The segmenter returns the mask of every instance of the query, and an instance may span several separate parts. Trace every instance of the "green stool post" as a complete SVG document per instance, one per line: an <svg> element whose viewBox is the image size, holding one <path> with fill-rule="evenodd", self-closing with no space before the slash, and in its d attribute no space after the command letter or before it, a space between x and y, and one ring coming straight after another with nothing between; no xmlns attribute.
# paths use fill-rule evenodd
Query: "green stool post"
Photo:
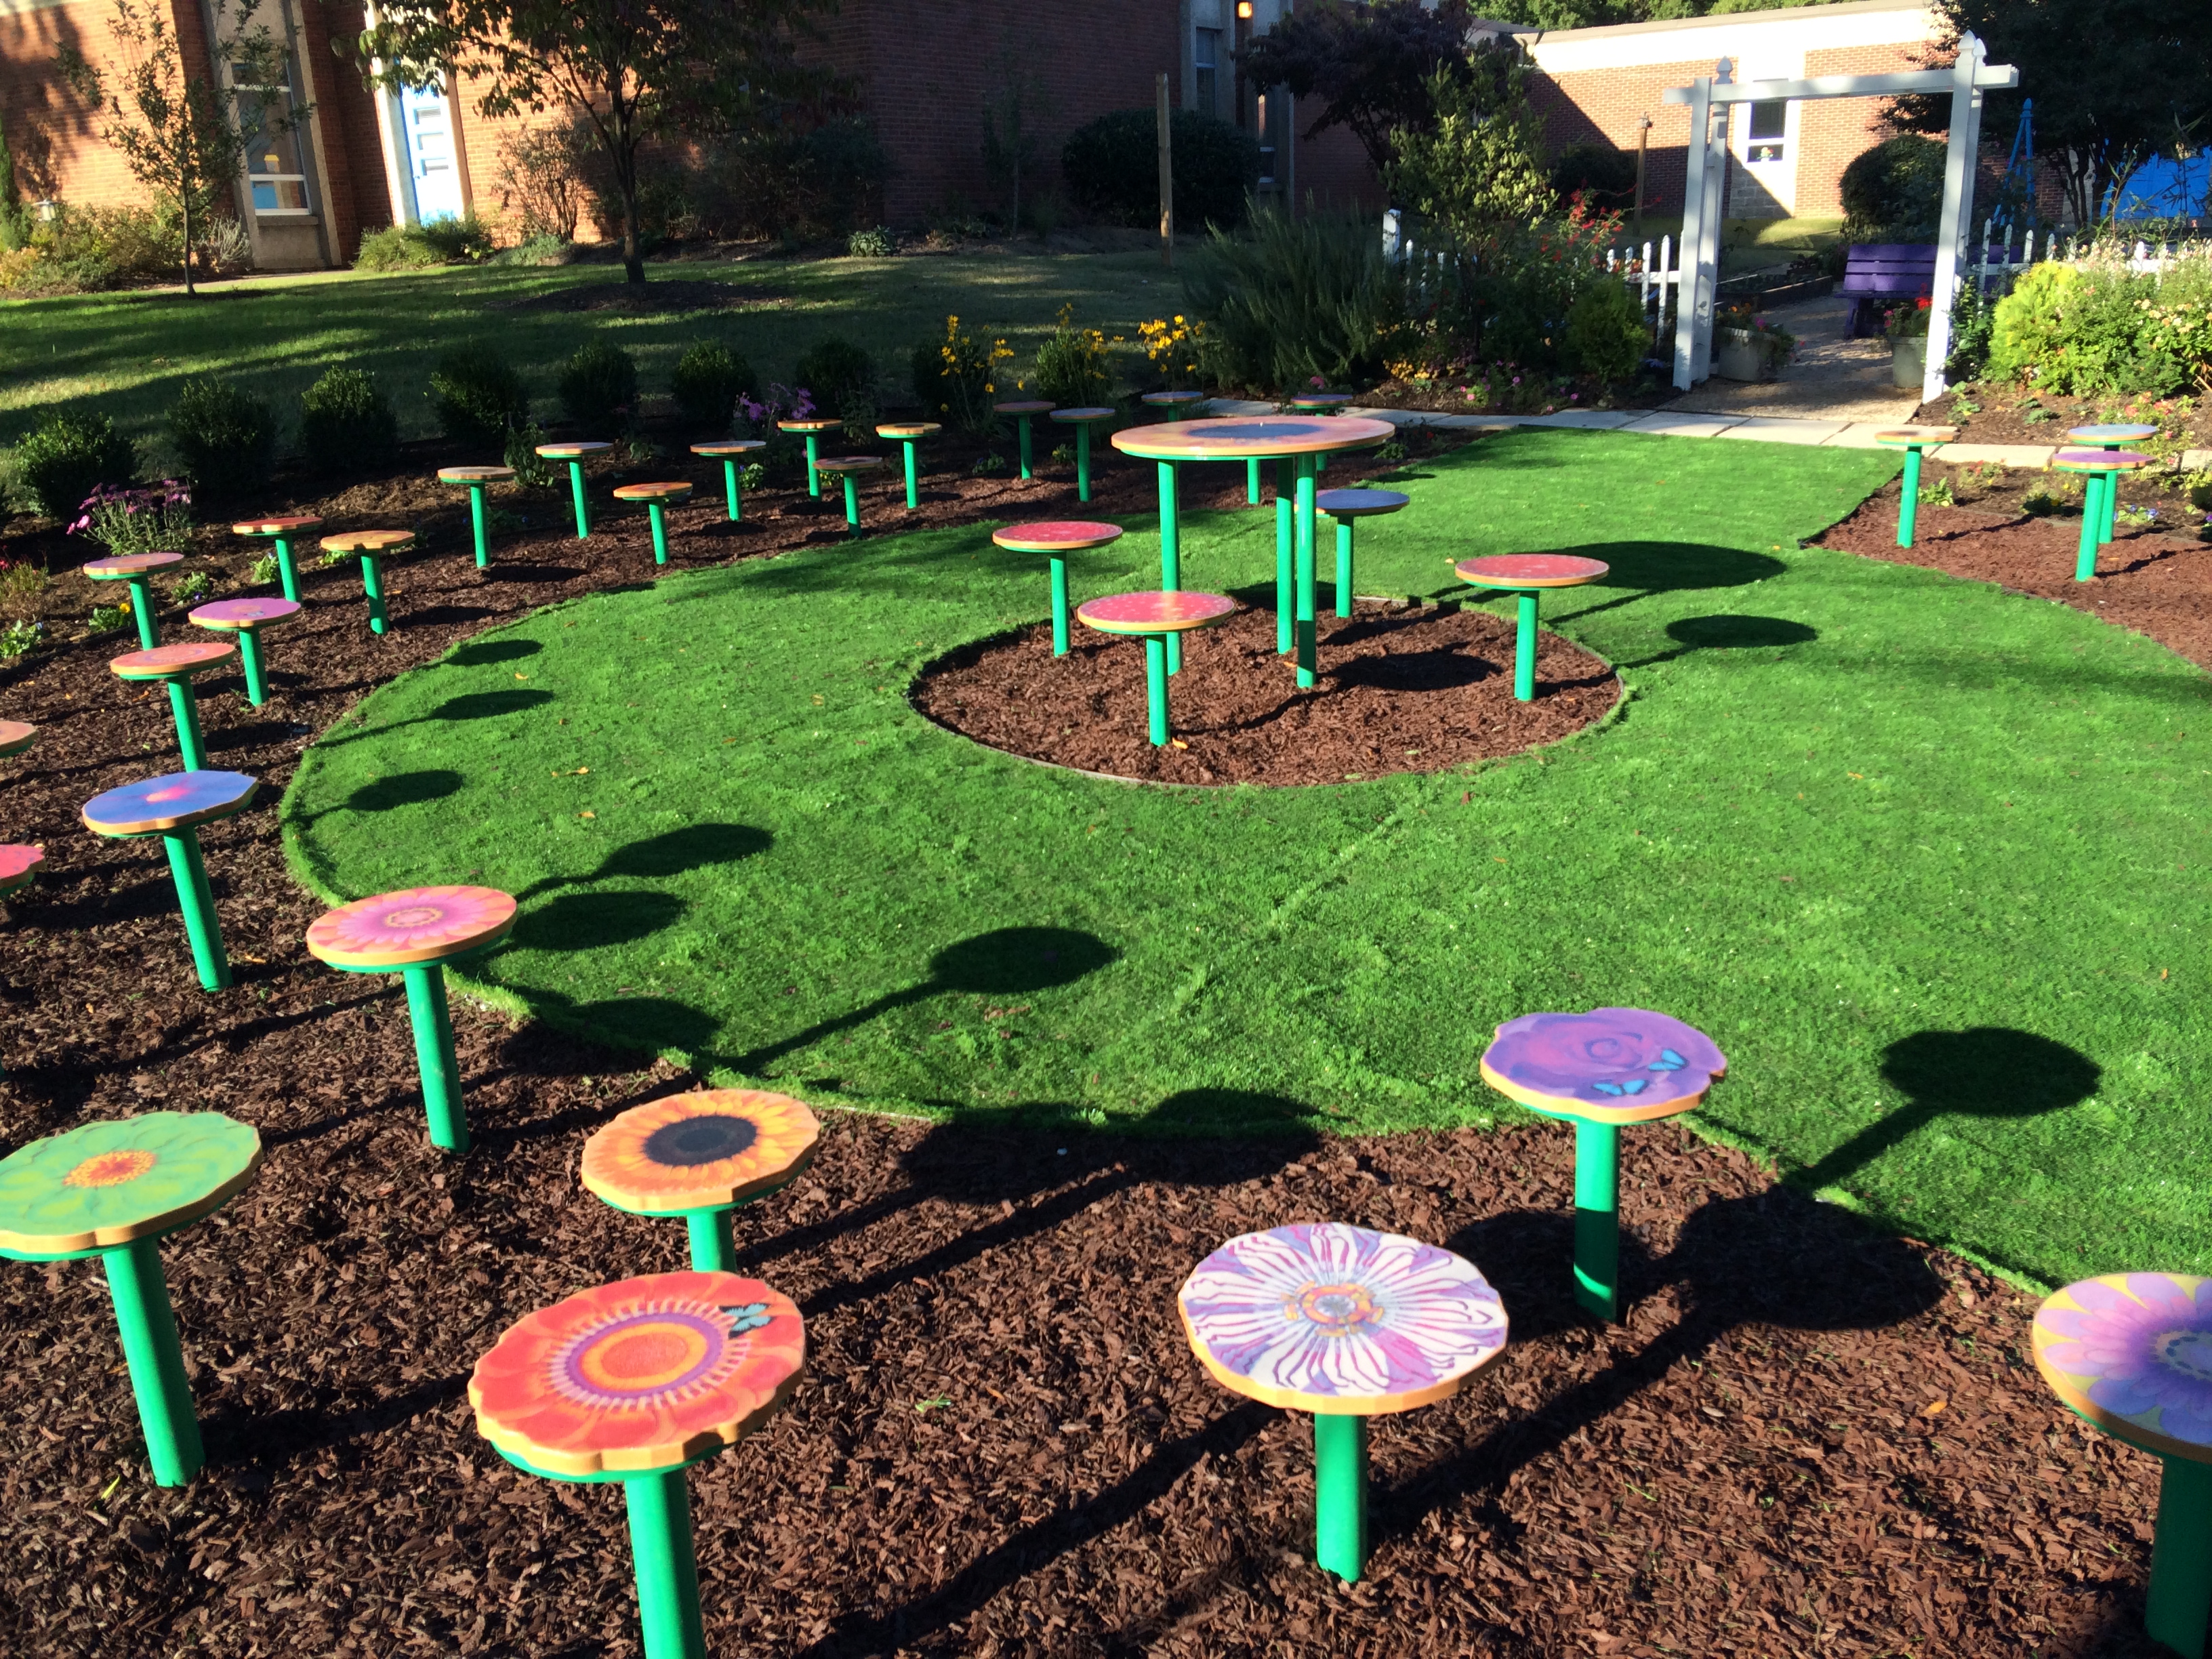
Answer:
<svg viewBox="0 0 2212 1659"><path fill-rule="evenodd" d="M1076 520L1037 522L1009 526L994 533L994 544L1013 551L1045 554L1049 556L1054 649L1054 657L1064 656L1069 649L1069 619L1066 556L1072 552L1089 550L1110 544L1123 533L1121 526L1109 523Z"/></svg>
<svg viewBox="0 0 2212 1659"><path fill-rule="evenodd" d="M296 603L301 599L291 541L295 535L321 526L323 520L316 515L295 514L274 516L235 523L231 526L234 534L271 540L276 557L283 597Z"/></svg>
<svg viewBox="0 0 2212 1659"><path fill-rule="evenodd" d="M1200 416L1201 405L1209 401L1206 393L1193 390L1163 390L1143 394L1139 401L1145 406L1160 411L1164 421L1170 421L1194 418Z"/></svg>
<svg viewBox="0 0 2212 1659"><path fill-rule="evenodd" d="M1297 396L1288 399L1284 406L1290 412L1309 416L1332 416L1341 414L1352 400L1351 393L1320 392ZM1324 453L1315 456L1316 474L1327 471L1328 455Z"/></svg>
<svg viewBox="0 0 2212 1659"><path fill-rule="evenodd" d="M1091 498L1091 431L1094 425L1115 419L1116 411L1109 408L1092 407L1053 409L1050 417L1054 422L1074 426L1076 432L1079 501L1087 504Z"/></svg>
<svg viewBox="0 0 2212 1659"><path fill-rule="evenodd" d="M842 420L815 417L805 417L779 421L777 426L780 431L804 435L809 495L818 499L822 493L821 471L818 466L818 441L821 434L842 428Z"/></svg>
<svg viewBox="0 0 2212 1659"><path fill-rule="evenodd" d="M301 613L302 607L296 602L274 598L222 600L198 607L187 615L191 624L213 631L235 633L242 659L247 699L252 707L262 707L266 700L267 690L258 636L261 629L289 620Z"/></svg>
<svg viewBox="0 0 2212 1659"><path fill-rule="evenodd" d="M240 773L213 770L198 770L163 775L112 790L96 797L82 809L82 822L94 834L118 839L137 839L159 835L163 840L199 981L206 991L214 992L231 985L231 973L197 832L198 825L234 816L252 803L258 781Z"/></svg>
<svg viewBox="0 0 2212 1659"><path fill-rule="evenodd" d="M2111 537L2106 527L2116 508L2118 483L2120 477L2150 465L2150 456L2119 449L2073 449L2056 451L2050 464L2054 470L2085 477L2085 497L2075 579L2083 583L2094 579L2098 548Z"/></svg>
<svg viewBox="0 0 2212 1659"><path fill-rule="evenodd" d="M1341 620L1352 617L1356 594L1354 526L1358 519L1380 516L1397 512L1409 504L1410 497L1400 492L1376 489L1343 489L1321 492L1316 496L1316 510L1336 521L1336 614Z"/></svg>
<svg viewBox="0 0 2212 1659"><path fill-rule="evenodd" d="M690 446L693 454L722 460L725 475L727 520L732 523L742 522L742 497L740 483L740 458L767 447L763 440L725 439Z"/></svg>
<svg viewBox="0 0 2212 1659"><path fill-rule="evenodd" d="M1610 570L1602 562L1571 556L1542 554L1492 556L1461 561L1453 567L1460 579L1481 588L1514 593L1518 599L1514 696L1527 702L1534 699L1534 672L1538 647L1538 594L1543 590L1577 586L1602 579Z"/></svg>
<svg viewBox="0 0 2212 1659"><path fill-rule="evenodd" d="M1049 413L1054 405L1045 400L1015 400L994 404L995 413L1013 416L1016 422L1018 435L1019 476L1024 480L1031 480L1034 475L1031 422L1036 415Z"/></svg>
<svg viewBox="0 0 2212 1659"><path fill-rule="evenodd" d="M537 446L534 453L543 459L566 462L569 472L577 540L588 540L590 527L584 464L586 458L607 452L613 447L609 441L573 441Z"/></svg>
<svg viewBox="0 0 2212 1659"><path fill-rule="evenodd" d="M1076 611L1077 619L1100 632L1142 638L1146 647L1149 736L1153 746L1165 748L1171 741L1165 644L1170 637L1218 622L1238 609L1234 600L1225 596L1191 592L1163 591L1122 593L1089 601Z"/></svg>
<svg viewBox="0 0 2212 1659"><path fill-rule="evenodd" d="M857 482L860 476L881 470L884 465L882 458L874 456L849 456L821 459L813 465L818 474L839 477L842 479L848 534L856 538L863 534Z"/></svg>
<svg viewBox="0 0 2212 1659"><path fill-rule="evenodd" d="M2116 452L2131 444L2156 438L2160 429L2154 425L2143 423L2101 423L2069 428L2064 434L2070 443L2080 447ZM2099 532L2099 544L2110 544L2116 533L2117 478L2106 477Z"/></svg>
<svg viewBox="0 0 2212 1659"><path fill-rule="evenodd" d="M415 544L414 532L398 529L372 529L324 537L319 544L326 555L357 556L372 632L382 635L388 628L380 561L384 556L410 550Z"/></svg>
<svg viewBox="0 0 2212 1659"><path fill-rule="evenodd" d="M1277 655L1290 655L1295 648L1297 635L1295 507L1297 470L1293 458L1285 457L1277 461L1275 489Z"/></svg>
<svg viewBox="0 0 2212 1659"><path fill-rule="evenodd" d="M152 572L181 564L184 556L176 552L158 551L95 559L81 567L82 574L95 582L120 580L129 585L131 605L142 647L150 652L158 645L158 629L149 577Z"/></svg>
<svg viewBox="0 0 2212 1659"><path fill-rule="evenodd" d="M126 683L158 682L167 685L185 772L206 770L206 758L191 681L194 675L209 669L228 665L239 658L239 648L228 641L191 641L130 653L111 659L110 670Z"/></svg>
<svg viewBox="0 0 2212 1659"><path fill-rule="evenodd" d="M479 569L487 568L489 562L485 495L488 485L496 483L512 483L516 477L513 468L503 465L442 466L435 475L441 483L467 488L470 496L475 562Z"/></svg>
<svg viewBox="0 0 2212 1659"><path fill-rule="evenodd" d="M1923 453L1926 450L1955 441L1958 428L1946 425L1887 429L1875 433L1875 441L1878 446L1905 450L1897 539L1899 547L1909 549L1913 545Z"/></svg>
<svg viewBox="0 0 2212 1659"><path fill-rule="evenodd" d="M623 1112L586 1139L580 1172L584 1186L614 1208L641 1216L685 1218L689 1232L691 1265L696 1272L734 1271L730 1214L738 1207L787 1186L812 1164L820 1125L803 1103L787 1096L750 1090L703 1090L661 1097Z"/></svg>
<svg viewBox="0 0 2212 1659"><path fill-rule="evenodd" d="M624 503L642 503L647 510L655 562L658 566L667 562L667 544L665 514L666 508L689 500L693 486L688 482L677 481L622 485L612 491L615 499Z"/></svg>
<svg viewBox="0 0 2212 1659"><path fill-rule="evenodd" d="M942 425L935 422L920 422L879 425L876 428L878 437L899 441L902 447L906 506L909 512L919 508L917 446L921 440L941 434Z"/></svg>
<svg viewBox="0 0 2212 1659"><path fill-rule="evenodd" d="M401 972L404 980L431 1142L441 1149L459 1153L468 1150L469 1136L444 981L444 964L504 943L515 925L516 901L498 890L464 885L445 885L396 890L360 900L327 912L309 927L305 941L309 952L335 969L358 973Z"/></svg>

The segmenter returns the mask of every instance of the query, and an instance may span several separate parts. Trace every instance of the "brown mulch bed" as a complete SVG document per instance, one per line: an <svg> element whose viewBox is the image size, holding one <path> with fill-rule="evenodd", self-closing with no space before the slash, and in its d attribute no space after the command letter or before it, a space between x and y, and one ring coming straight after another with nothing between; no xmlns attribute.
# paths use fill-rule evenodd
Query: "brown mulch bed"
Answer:
<svg viewBox="0 0 2212 1659"><path fill-rule="evenodd" d="M1915 423L1957 425L1961 443L2063 445L2068 427L2107 422L2137 422L2125 409L2131 403L2148 410L2137 423L2170 422L2185 447L2212 447L2212 407L2199 407L2187 400L2130 399L2112 396L2080 397L2035 393L2030 388L1978 381L1955 388L1944 397L1918 408L1913 418ZM1969 411L1960 402L1978 405Z"/></svg>
<svg viewBox="0 0 2212 1659"><path fill-rule="evenodd" d="M1403 771L1431 771L1551 743L1603 717L1621 695L1617 676L1600 658L1550 632L1539 633L1537 699L1525 705L1513 699L1514 624L1495 614L1460 605L1359 601L1350 620L1327 614L1318 622L1317 686L1300 691L1277 648L1278 618L1267 596L1211 628L1184 635L1183 668L1170 679L1170 747L1156 749L1149 740L1146 653L1139 641L1101 639L1073 620L1068 655L1054 659L1050 624L1036 625L951 655L917 683L914 703L933 720L996 749L1087 771L1168 783L1291 785L1331 783Z"/></svg>

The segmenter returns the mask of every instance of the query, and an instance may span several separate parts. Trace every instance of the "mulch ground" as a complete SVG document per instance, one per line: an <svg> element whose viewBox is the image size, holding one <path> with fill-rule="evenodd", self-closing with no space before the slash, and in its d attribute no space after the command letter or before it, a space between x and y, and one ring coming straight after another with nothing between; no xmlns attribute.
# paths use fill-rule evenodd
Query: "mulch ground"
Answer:
<svg viewBox="0 0 2212 1659"><path fill-rule="evenodd" d="M2069 426L2114 422L2166 424L2184 447L2212 447L2212 408L2199 407L2201 400L2040 394L2027 387L1990 382L1964 384L1915 411L1914 424L1956 424L1962 443L2064 445Z"/></svg>
<svg viewBox="0 0 2212 1659"><path fill-rule="evenodd" d="M1625 1162L1628 1321L1602 1330L1577 1315L1568 1291L1572 1140L1555 1127L1367 1140L1170 1141L977 1131L836 1114L810 1176L738 1218L741 1262L799 1300L810 1322L810 1376L781 1419L691 1478L709 1644L724 1655L1080 1655L2149 1654L2137 1636L2156 1468L2054 1409L2025 1352L2030 1301L1962 1264L1780 1189L1750 1160L1663 1127L1638 1132ZM265 806L204 836L237 988L198 993L159 852L85 835L75 812L93 793L172 763L167 708L106 672L113 637L63 645L0 677L0 714L41 724L41 743L0 784L0 827L49 848L46 872L0 930L0 1144L13 1146L85 1120L156 1108L228 1111L263 1131L269 1161L245 1194L164 1249L211 1462L181 1492L150 1487L99 1269L87 1263L0 1267L0 1498L11 1518L0 1650L28 1655L635 1655L620 1498L513 1472L474 1434L464 1394L469 1367L510 1321L587 1283L681 1264L681 1230L612 1212L575 1182L580 1138L619 1109L691 1079L465 1004L454 1015L477 1146L458 1160L426 1146L404 1002L394 984L323 970L299 944L319 907L289 883ZM1207 1248L1242 1230L1321 1217L1396 1228L1465 1252L1501 1287L1514 1346L1458 1400L1376 1424L1373 1572L1358 1588L1333 1588L1311 1567L1309 1426L1218 1390L1182 1346L1172 1291ZM300 747L374 685L503 616L653 574L642 523L620 520L579 546L545 497L483 575L467 556L463 502L435 496L421 556L393 572L392 634L370 636L350 569L312 572L307 617L274 642L275 697L254 712L222 680L202 690L213 759L282 788ZM677 565L841 535L835 508L769 491L731 532L703 506L678 514ZM923 522L1071 511L1070 483L933 478ZM1152 478L1109 468L1098 510L1146 511ZM410 497L356 496L353 522L392 521Z"/></svg>

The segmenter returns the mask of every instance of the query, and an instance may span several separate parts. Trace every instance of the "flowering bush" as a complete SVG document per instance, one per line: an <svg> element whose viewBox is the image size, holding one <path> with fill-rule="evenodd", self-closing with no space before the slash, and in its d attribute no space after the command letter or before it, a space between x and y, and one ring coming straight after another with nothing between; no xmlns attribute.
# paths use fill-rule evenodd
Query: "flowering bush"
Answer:
<svg viewBox="0 0 2212 1659"><path fill-rule="evenodd" d="M2064 394L2212 392L2212 247L2199 246L2150 270L2133 269L2118 246L2098 249L2078 259L2045 262L2032 267L1994 307L1987 371L1993 380L2031 383L2038 392Z"/></svg>
<svg viewBox="0 0 2212 1659"><path fill-rule="evenodd" d="M980 338L963 331L957 315L947 316L943 339L916 349L912 363L914 391L926 412L943 416L963 431L981 434L994 423L994 401L998 390L999 366L1015 356L1001 337L986 345Z"/></svg>
<svg viewBox="0 0 2212 1659"><path fill-rule="evenodd" d="M79 516L67 526L69 533L81 535L105 548L109 556L125 556L158 550L180 550L188 545L194 529L190 490L177 480L170 479L142 489L99 485L79 506Z"/></svg>
<svg viewBox="0 0 2212 1659"><path fill-rule="evenodd" d="M1062 306L1054 331L1039 349L1034 374L1039 393L1061 408L1095 406L1103 404L1110 396L1113 381L1109 344L1123 343L1121 337L1115 337L1111 342L1097 328L1079 329L1073 322L1073 305Z"/></svg>
<svg viewBox="0 0 2212 1659"><path fill-rule="evenodd" d="M1200 364L1206 347L1205 325L1179 314L1171 319L1156 319L1139 325L1139 339L1152 368L1170 390L1198 389L1200 382Z"/></svg>
<svg viewBox="0 0 2212 1659"><path fill-rule="evenodd" d="M769 478L787 479L799 476L803 467L804 446L799 437L779 430L779 421L813 419L818 411L809 389L771 383L761 396L740 395L737 405L754 436L766 442L763 462L754 463L763 483ZM749 489L761 487L752 480L750 469L744 487Z"/></svg>
<svg viewBox="0 0 2212 1659"><path fill-rule="evenodd" d="M131 625L131 606L127 598L111 606L95 607L88 617L88 629L93 635L100 635L121 631Z"/></svg>
<svg viewBox="0 0 2212 1659"><path fill-rule="evenodd" d="M1908 304L1899 304L1888 308L1884 315L1883 333L1888 339L1926 338L1929 331L1929 321L1932 313L1932 300L1923 296Z"/></svg>
<svg viewBox="0 0 2212 1659"><path fill-rule="evenodd" d="M1753 311L1747 303L1718 307L1716 313L1716 329L1734 331L1745 336L1748 343L1759 349L1765 365L1771 370L1788 362L1797 344L1796 337L1780 325Z"/></svg>

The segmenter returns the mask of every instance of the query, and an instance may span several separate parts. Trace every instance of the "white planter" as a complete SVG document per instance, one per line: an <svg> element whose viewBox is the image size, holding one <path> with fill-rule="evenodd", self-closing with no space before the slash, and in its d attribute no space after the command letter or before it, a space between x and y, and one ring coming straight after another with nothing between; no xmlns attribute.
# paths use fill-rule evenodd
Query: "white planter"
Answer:
<svg viewBox="0 0 2212 1659"><path fill-rule="evenodd" d="M1905 337L1892 340L1893 359L1893 384L1898 387L1917 389L1923 386L1924 379L1926 349L1926 337Z"/></svg>
<svg viewBox="0 0 2212 1659"><path fill-rule="evenodd" d="M1718 378L1743 382L1769 381L1777 379L1777 371L1753 341L1751 333L1747 330L1719 329L1715 333L1714 374Z"/></svg>

